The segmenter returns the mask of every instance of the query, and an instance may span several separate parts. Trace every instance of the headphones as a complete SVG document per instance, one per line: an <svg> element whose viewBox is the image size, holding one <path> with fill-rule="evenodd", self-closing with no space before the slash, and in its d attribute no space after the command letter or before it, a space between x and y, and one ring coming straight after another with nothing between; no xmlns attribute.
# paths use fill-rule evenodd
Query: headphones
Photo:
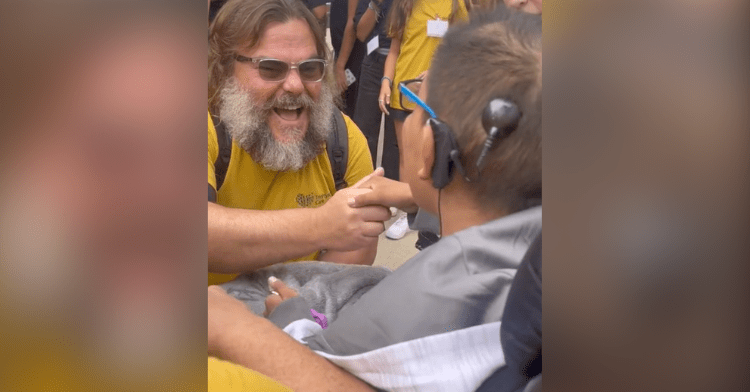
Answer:
<svg viewBox="0 0 750 392"><path fill-rule="evenodd" d="M452 131L448 125L435 118L429 118L428 123L432 128L435 144L435 157L432 172L433 186L437 189L442 189L450 183L456 170L469 182L476 181L485 163L486 155L497 146L499 141L503 140L516 130L521 117L521 113L515 104L505 99L495 98L490 101L485 108L482 115L482 125L487 134L483 148L476 162L477 172L477 178L469 179L461 162L460 151Z"/></svg>

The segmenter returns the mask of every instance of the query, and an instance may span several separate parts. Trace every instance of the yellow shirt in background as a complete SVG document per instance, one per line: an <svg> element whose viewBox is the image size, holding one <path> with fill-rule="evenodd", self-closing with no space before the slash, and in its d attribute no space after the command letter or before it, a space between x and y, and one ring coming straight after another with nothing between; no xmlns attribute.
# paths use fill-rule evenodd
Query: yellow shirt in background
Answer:
<svg viewBox="0 0 750 392"><path fill-rule="evenodd" d="M208 360L208 391L223 392L231 392L236 391L240 392L249 391L276 392L291 392L292 390L262 374L232 363L209 357Z"/></svg>
<svg viewBox="0 0 750 392"><path fill-rule="evenodd" d="M425 71L429 69L432 58L442 38L427 36L427 22L438 17L442 20L450 21L453 4L451 0L416 0L410 16L407 21L401 40L400 52L397 60L391 95L391 107L396 109L403 110L399 101L400 93L397 86L399 82L415 78ZM468 21L468 13L465 6L464 0L458 0L459 8L453 22Z"/></svg>
<svg viewBox="0 0 750 392"><path fill-rule="evenodd" d="M217 193L217 204L227 207L269 211L286 209L319 207L324 204L336 191L333 175L327 152L323 152L301 170L297 172L275 172L267 170L253 160L250 155L233 141L230 161L223 184ZM348 162L345 178L348 185L352 185L373 171L372 162L366 138L352 120L344 114L348 135ZM214 166L219 150L215 127L209 113L208 122L208 183L216 190L216 181ZM232 279L237 275L217 274L209 274L208 285L224 283ZM312 254L290 261L313 260L317 258L318 252Z"/></svg>

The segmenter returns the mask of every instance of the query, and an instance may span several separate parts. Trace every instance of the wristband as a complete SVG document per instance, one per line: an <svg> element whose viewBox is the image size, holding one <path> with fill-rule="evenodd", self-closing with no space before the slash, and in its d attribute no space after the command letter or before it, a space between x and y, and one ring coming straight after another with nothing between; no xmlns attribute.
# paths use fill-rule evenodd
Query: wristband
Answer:
<svg viewBox="0 0 750 392"><path fill-rule="evenodd" d="M381 85L383 80L387 80L389 81L389 85L391 86L393 85L393 81L391 80L392 79L386 76L383 76L381 79Z"/></svg>

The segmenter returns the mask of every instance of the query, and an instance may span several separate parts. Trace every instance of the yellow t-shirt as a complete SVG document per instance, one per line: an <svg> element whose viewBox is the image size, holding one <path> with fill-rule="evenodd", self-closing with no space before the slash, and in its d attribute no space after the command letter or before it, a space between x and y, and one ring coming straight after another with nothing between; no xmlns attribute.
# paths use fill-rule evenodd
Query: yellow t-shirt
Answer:
<svg viewBox="0 0 750 392"><path fill-rule="evenodd" d="M275 172L267 170L253 160L250 155L233 141L231 156L225 179L217 194L217 204L227 207L269 211L286 209L318 207L325 203L336 191L333 175L327 152L325 150L298 172ZM348 135L348 162L345 178L348 185L352 185L373 171L371 156L366 139L354 122L344 114ZM214 166L219 150L216 132L209 112L208 121L208 183L216 190ZM232 279L237 275L217 274L209 274L208 285L223 283ZM317 258L318 252L312 254L289 261L312 260Z"/></svg>
<svg viewBox="0 0 750 392"><path fill-rule="evenodd" d="M427 22L438 17L442 20L446 21L450 20L453 6L452 0L417 0L414 4L410 15L405 26L401 41L400 52L397 60L392 89L390 106L396 109L403 110L400 103L400 93L398 89L398 82L415 78L424 71L429 69L433 55L440 42L441 38L427 36ZM463 0L458 0L459 8L454 18L454 23L468 20L468 14Z"/></svg>
<svg viewBox="0 0 750 392"><path fill-rule="evenodd" d="M232 363L209 357L208 360L208 378L207 391L228 392L236 391L240 392L249 391L278 392L291 392L291 390L270 378L262 374Z"/></svg>

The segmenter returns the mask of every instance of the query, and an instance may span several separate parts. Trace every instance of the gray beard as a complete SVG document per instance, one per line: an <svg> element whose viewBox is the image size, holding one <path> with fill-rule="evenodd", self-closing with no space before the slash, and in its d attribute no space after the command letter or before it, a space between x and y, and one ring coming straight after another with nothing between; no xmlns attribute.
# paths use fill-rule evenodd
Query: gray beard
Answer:
<svg viewBox="0 0 750 392"><path fill-rule="evenodd" d="M232 139L251 156L254 161L271 171L298 171L303 168L323 151L326 139L332 131L331 117L335 108L332 90L327 84L323 83L318 101L314 101L306 94L295 96L288 94L278 98L272 98L266 102L256 102L251 92L242 89L235 77L231 77L221 91L219 107L220 117ZM301 105L309 110L309 125L307 130L292 128L282 130L287 133L306 134L301 140L282 143L276 140L267 122L274 106Z"/></svg>

